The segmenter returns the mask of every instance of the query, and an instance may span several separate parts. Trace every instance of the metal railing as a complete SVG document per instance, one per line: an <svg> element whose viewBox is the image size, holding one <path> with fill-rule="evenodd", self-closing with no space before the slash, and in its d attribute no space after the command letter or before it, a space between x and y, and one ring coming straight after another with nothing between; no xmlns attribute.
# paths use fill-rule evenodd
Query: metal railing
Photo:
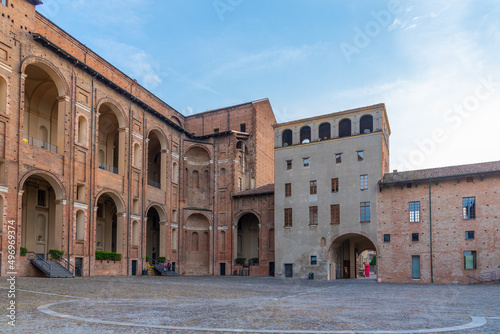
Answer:
<svg viewBox="0 0 500 334"><path fill-rule="evenodd" d="M41 148L54 153L58 153L58 147L55 145L51 144L48 142L29 136L24 136L22 141L30 145Z"/></svg>
<svg viewBox="0 0 500 334"><path fill-rule="evenodd" d="M152 186L156 188L161 189L161 183L148 179L148 185Z"/></svg>
<svg viewBox="0 0 500 334"><path fill-rule="evenodd" d="M29 261L38 267L43 271L49 275L50 278L52 275L52 268L50 264L45 259L43 255L44 254L40 254L33 252L27 252L28 258L27 256L28 261Z"/></svg>
<svg viewBox="0 0 500 334"><path fill-rule="evenodd" d="M74 276L75 271L74 268L74 267L69 261L58 254L54 253L47 253L47 260L49 260L57 262L63 267L67 270Z"/></svg>
<svg viewBox="0 0 500 334"><path fill-rule="evenodd" d="M468 275L468 284L476 284L488 282L500 281L500 270L495 270L497 271L492 271L482 272L478 274L474 275Z"/></svg>
<svg viewBox="0 0 500 334"><path fill-rule="evenodd" d="M118 167L115 167L110 165L104 164L106 163L99 162L98 164L98 168L102 170L105 170L111 172L115 174L118 174Z"/></svg>

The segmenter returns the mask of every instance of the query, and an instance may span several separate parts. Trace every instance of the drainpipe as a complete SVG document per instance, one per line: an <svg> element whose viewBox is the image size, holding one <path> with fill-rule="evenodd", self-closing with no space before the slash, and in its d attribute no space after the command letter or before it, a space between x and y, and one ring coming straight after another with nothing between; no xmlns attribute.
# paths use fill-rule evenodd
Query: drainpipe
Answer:
<svg viewBox="0 0 500 334"><path fill-rule="evenodd" d="M95 95L94 81L95 77L92 77L91 84L91 125L90 134L91 138L90 151L90 163L91 169L90 167L89 202L89 210L88 208L89 215L88 242L88 275L91 276L91 266L92 234L93 221L94 215L93 198L94 194L93 187L93 182L95 173L94 169L95 149L95 135L94 130L95 116L95 106L94 102L96 93Z"/></svg>
<svg viewBox="0 0 500 334"><path fill-rule="evenodd" d="M133 139L132 130L132 100L130 100L129 107L129 129L128 133L129 137L128 144L129 142L128 157L128 196L126 208L126 212L127 216L126 218L127 224L126 245L126 249L127 277L129 274L130 265L129 260L130 251L129 253L130 228L131 218L130 220L131 210L131 192L132 184L131 186L132 168L132 143ZM130 88L130 93L132 96L134 82L132 81Z"/></svg>
<svg viewBox="0 0 500 334"><path fill-rule="evenodd" d="M212 251L213 255L212 264L213 268L212 269L212 275L215 276L215 251L216 245L215 240L216 240L215 236L216 232L215 215L215 200L217 184L216 183L216 164L217 166L216 159L216 154L215 135L213 138L213 185L212 206L212 221L213 229L212 227L213 232L212 239Z"/></svg>
<svg viewBox="0 0 500 334"><path fill-rule="evenodd" d="M431 279L431 283L433 283L433 253L432 234L432 208L431 193L431 189L432 179L429 179L429 216L430 236L430 261Z"/></svg>

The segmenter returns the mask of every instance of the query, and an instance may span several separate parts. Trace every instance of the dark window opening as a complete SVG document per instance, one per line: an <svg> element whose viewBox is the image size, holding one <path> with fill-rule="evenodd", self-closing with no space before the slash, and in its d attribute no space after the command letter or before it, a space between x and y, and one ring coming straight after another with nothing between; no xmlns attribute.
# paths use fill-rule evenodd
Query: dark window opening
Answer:
<svg viewBox="0 0 500 334"><path fill-rule="evenodd" d="M473 182L473 177L467 177L467 179L466 179L468 183Z"/></svg>
<svg viewBox="0 0 500 334"><path fill-rule="evenodd" d="M370 115L366 115L360 118L360 134L370 133L373 132L373 117Z"/></svg>
<svg viewBox="0 0 500 334"><path fill-rule="evenodd" d="M412 188L412 183L407 183L406 186L408 188Z"/></svg>
<svg viewBox="0 0 500 334"><path fill-rule="evenodd" d="M390 242L390 234L384 234L384 242Z"/></svg>
<svg viewBox="0 0 500 334"><path fill-rule="evenodd" d="M419 241L419 233L412 233L412 241L415 242Z"/></svg>
<svg viewBox="0 0 500 334"><path fill-rule="evenodd" d="M242 123L241 125L240 123L240 132L246 132L246 123Z"/></svg>
<svg viewBox="0 0 500 334"><path fill-rule="evenodd" d="M337 153L336 155L335 153L335 158L336 164L340 164L342 161L342 153Z"/></svg>
<svg viewBox="0 0 500 334"><path fill-rule="evenodd" d="M465 239L475 239L474 231L466 231L465 234Z"/></svg>
<svg viewBox="0 0 500 334"><path fill-rule="evenodd" d="M214 133L219 133L219 128L215 128L214 131Z"/></svg>
<svg viewBox="0 0 500 334"><path fill-rule="evenodd" d="M287 166L287 170L291 170L292 168L292 160L287 160L286 162Z"/></svg>
<svg viewBox="0 0 500 334"><path fill-rule="evenodd" d="M311 265L317 265L317 256L311 256Z"/></svg>
<svg viewBox="0 0 500 334"><path fill-rule="evenodd" d="M319 139L322 140L327 140L331 138L331 125L328 123L322 123L319 127Z"/></svg>
<svg viewBox="0 0 500 334"><path fill-rule="evenodd" d="M351 120L349 119L344 119L339 122L339 138L351 136L352 131L351 130Z"/></svg>
<svg viewBox="0 0 500 334"><path fill-rule="evenodd" d="M46 191L44 190L38 190L38 192L37 205L42 207L46 207Z"/></svg>
<svg viewBox="0 0 500 334"><path fill-rule="evenodd" d="M334 193L338 192L339 188L339 185L338 178L332 178L331 181L331 192Z"/></svg>
<svg viewBox="0 0 500 334"><path fill-rule="evenodd" d="M293 135L291 130L287 129L288 130L283 131L282 136L282 145L283 147L287 146L291 146L292 144Z"/></svg>
<svg viewBox="0 0 500 334"><path fill-rule="evenodd" d="M300 143L307 143L311 142L311 130L309 126L305 126L301 128L300 133Z"/></svg>

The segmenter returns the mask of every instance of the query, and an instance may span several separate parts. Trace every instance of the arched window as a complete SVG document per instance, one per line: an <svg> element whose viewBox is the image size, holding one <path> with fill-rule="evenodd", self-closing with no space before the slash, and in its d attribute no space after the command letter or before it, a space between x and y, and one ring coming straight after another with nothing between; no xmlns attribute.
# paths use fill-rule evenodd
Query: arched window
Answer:
<svg viewBox="0 0 500 334"><path fill-rule="evenodd" d="M204 172L203 188L203 192L208 192L209 190L209 183L210 181L209 176L209 172L210 171L206 170Z"/></svg>
<svg viewBox="0 0 500 334"><path fill-rule="evenodd" d="M139 245L139 224L137 221L133 221L132 226L132 245L137 246Z"/></svg>
<svg viewBox="0 0 500 334"><path fill-rule="evenodd" d="M282 134L282 145L283 147L287 146L291 146L293 142L293 135L291 130L289 129L285 130L284 130Z"/></svg>
<svg viewBox="0 0 500 334"><path fill-rule="evenodd" d="M311 140L311 130L309 126L305 126L301 128L300 133L300 143L309 143Z"/></svg>
<svg viewBox="0 0 500 334"><path fill-rule="evenodd" d="M172 169L172 180L174 183L178 183L178 164L175 162L173 162Z"/></svg>
<svg viewBox="0 0 500 334"><path fill-rule="evenodd" d="M370 115L364 115L360 120L360 134L369 133L373 132L373 117Z"/></svg>
<svg viewBox="0 0 500 334"><path fill-rule="evenodd" d="M321 123L319 127L319 139L322 140L326 140L331 138L331 127L329 123Z"/></svg>
<svg viewBox="0 0 500 334"><path fill-rule="evenodd" d="M351 136L351 120L349 119L344 119L339 122L339 138Z"/></svg>
<svg viewBox="0 0 500 334"><path fill-rule="evenodd" d="M134 167L139 168L140 168L140 146L137 142L136 144L135 142L133 150L133 155Z"/></svg>
<svg viewBox="0 0 500 334"><path fill-rule="evenodd" d="M175 229L172 229L172 233L171 237L172 241L171 239L172 250L177 250L177 229L173 228Z"/></svg>
<svg viewBox="0 0 500 334"><path fill-rule="evenodd" d="M84 145L86 144L87 140L87 121L85 117L81 116L80 116L78 120L78 143Z"/></svg>
<svg viewBox="0 0 500 334"><path fill-rule="evenodd" d="M199 188L199 172L195 170L192 173L192 187L195 188Z"/></svg>
<svg viewBox="0 0 500 334"><path fill-rule="evenodd" d="M83 211L79 210L76 214L76 240L84 240L85 230L85 214Z"/></svg>
<svg viewBox="0 0 500 334"><path fill-rule="evenodd" d="M7 84L4 78L0 76L0 113L6 113L7 91Z"/></svg>
<svg viewBox="0 0 500 334"><path fill-rule="evenodd" d="M198 251L199 247L198 240L198 234L197 232L193 232L191 238L191 250L194 251Z"/></svg>

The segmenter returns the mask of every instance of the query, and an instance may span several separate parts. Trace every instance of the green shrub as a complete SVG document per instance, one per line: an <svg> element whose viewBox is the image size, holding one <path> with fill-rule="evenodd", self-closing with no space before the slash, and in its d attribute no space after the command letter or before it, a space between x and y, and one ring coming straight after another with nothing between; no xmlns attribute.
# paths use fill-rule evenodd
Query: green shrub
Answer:
<svg viewBox="0 0 500 334"><path fill-rule="evenodd" d="M50 249L49 252L53 257L53 258L58 259L58 258L63 256L64 252L56 249Z"/></svg>
<svg viewBox="0 0 500 334"><path fill-rule="evenodd" d="M252 264L258 264L259 262L259 258L251 258L250 260Z"/></svg>
<svg viewBox="0 0 500 334"><path fill-rule="evenodd" d="M157 257L157 262L160 263L165 263L166 261L166 257Z"/></svg>
<svg viewBox="0 0 500 334"><path fill-rule="evenodd" d="M20 247L20 256L24 256L22 257L26 256L28 251L27 248L23 247Z"/></svg>
<svg viewBox="0 0 500 334"><path fill-rule="evenodd" d="M376 265L376 256L373 256L373 257L369 264L372 265Z"/></svg>
<svg viewBox="0 0 500 334"><path fill-rule="evenodd" d="M246 260L246 258L236 258L236 264L243 265L244 265L244 264Z"/></svg>
<svg viewBox="0 0 500 334"><path fill-rule="evenodd" d="M118 253L114 252L108 252L100 251L96 251L95 254L96 260L118 261L121 261L122 257L122 255Z"/></svg>
<svg viewBox="0 0 500 334"><path fill-rule="evenodd" d="M146 256L146 262L150 263L149 262L149 258L150 260L149 256Z"/></svg>

